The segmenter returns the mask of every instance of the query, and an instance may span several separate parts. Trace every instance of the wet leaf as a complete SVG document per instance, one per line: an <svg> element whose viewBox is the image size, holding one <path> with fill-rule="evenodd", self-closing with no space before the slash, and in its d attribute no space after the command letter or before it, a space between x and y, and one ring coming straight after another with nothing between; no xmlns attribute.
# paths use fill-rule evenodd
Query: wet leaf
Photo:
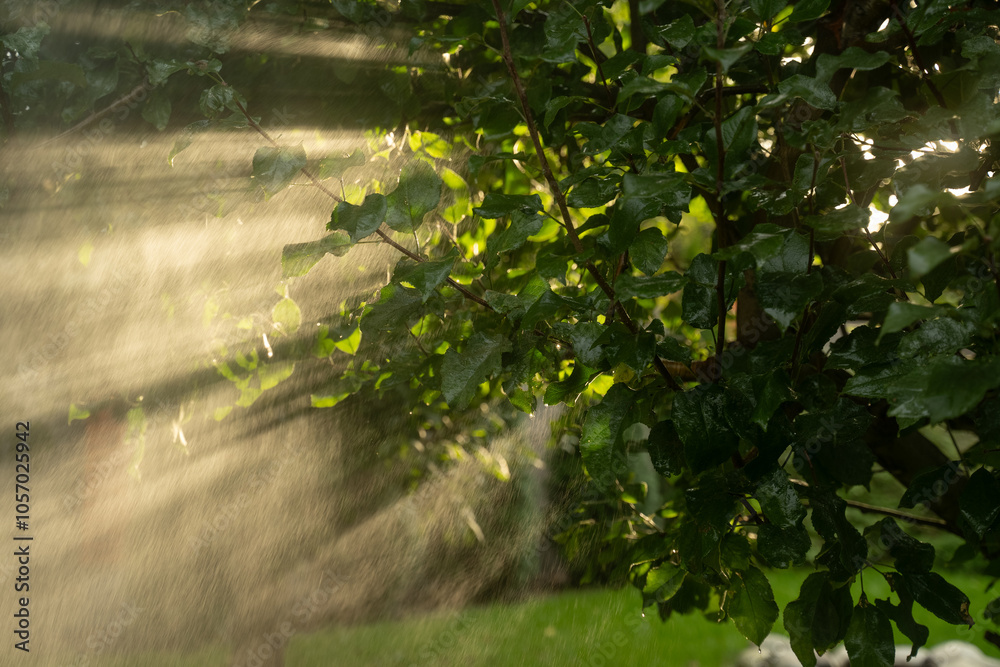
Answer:
<svg viewBox="0 0 1000 667"><path fill-rule="evenodd" d="M387 225L396 231L408 233L418 228L427 214L435 209L440 201L443 182L431 166L425 162L416 160L403 167L397 188L386 197L387 211L385 220Z"/></svg>
<svg viewBox="0 0 1000 667"><path fill-rule="evenodd" d="M385 219L387 208L386 197L380 194L374 193L366 196L362 204L358 206L343 202L338 203L332 214L331 219L326 228L332 230L343 230L349 233L351 241L355 243L373 234Z"/></svg>
<svg viewBox="0 0 1000 667"><path fill-rule="evenodd" d="M779 609L774 600L772 589L765 575L757 568L751 567L743 572L735 572L726 602L726 612L733 620L738 630L748 639L759 646L769 634L774 623L778 619Z"/></svg>
<svg viewBox="0 0 1000 667"><path fill-rule="evenodd" d="M441 392L451 408L462 408L468 405L480 384L500 370L501 355L511 349L511 343L506 337L499 334L486 334L481 332L475 334L465 342L460 352L448 349L441 367Z"/></svg>
<svg viewBox="0 0 1000 667"><path fill-rule="evenodd" d="M299 172L306 164L306 153L301 144L295 147L262 147L257 150L253 159L253 172L252 177L257 185L263 189L268 199L289 185Z"/></svg>

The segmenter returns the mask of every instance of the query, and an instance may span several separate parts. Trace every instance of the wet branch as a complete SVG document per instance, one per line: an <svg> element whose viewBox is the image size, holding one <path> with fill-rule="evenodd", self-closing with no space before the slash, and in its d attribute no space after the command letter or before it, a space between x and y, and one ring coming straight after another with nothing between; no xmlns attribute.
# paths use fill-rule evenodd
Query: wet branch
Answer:
<svg viewBox="0 0 1000 667"><path fill-rule="evenodd" d="M716 202L715 211L718 251L728 244L728 224L723 197L725 159L725 149L722 128L724 74L722 62L716 62L716 72L714 94L714 116L713 121L717 146L716 167ZM725 282L727 264L725 260L720 260L718 270L716 290L718 314L718 321L716 337L716 357L720 359L726 347L726 335L725 328L727 316ZM716 19L717 35L717 48L721 50L725 48L725 30L726 10L724 0L717 0L717 15Z"/></svg>
<svg viewBox="0 0 1000 667"><path fill-rule="evenodd" d="M382 241L416 262L425 262L427 259L409 250L393 240L379 228L376 233ZM278 143L253 119L240 101L234 97L237 106L246 119L249 125L255 130L269 143L274 147L279 147ZM494 310L484 299L471 292L449 276L446 280L448 284L459 292L466 298L481 305L489 310ZM337 202L342 202L341 198L331 191L306 167L302 167L300 171L305 176L322 192Z"/></svg>
<svg viewBox="0 0 1000 667"><path fill-rule="evenodd" d="M67 130L54 137L43 142L38 146L43 146L63 138L99 120L121 106L130 103L135 100L143 93L152 89L149 83L148 78L144 78L142 82L131 91L100 111L94 113Z"/></svg>

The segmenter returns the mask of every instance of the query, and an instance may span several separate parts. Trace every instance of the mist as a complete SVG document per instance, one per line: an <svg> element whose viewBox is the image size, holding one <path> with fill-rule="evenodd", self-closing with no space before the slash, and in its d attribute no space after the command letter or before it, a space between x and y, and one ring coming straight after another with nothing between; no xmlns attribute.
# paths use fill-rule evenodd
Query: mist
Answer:
<svg viewBox="0 0 1000 667"><path fill-rule="evenodd" d="M486 449L435 469L415 488L411 461L398 453L407 436L385 413L387 406L346 403L329 410L311 408L310 396L337 374L330 363L290 365L288 349L311 341L321 321L344 301L355 305L377 293L399 256L371 243L339 259L328 255L307 277L282 280L281 247L323 237L334 202L302 178L267 202L250 178L252 156L263 140L250 129L202 133L170 162L171 149L189 137L179 121L160 132L140 120L141 96L69 134L40 129L21 133L3 146L0 272L4 352L0 367L8 446L2 486L6 498L14 493L13 445L16 421L29 424L31 514L27 530L8 529L6 538L29 535L30 568L30 665L99 665L111 655L137 662L145 652L216 650L225 665L281 664L283 649L298 636L329 625L371 622L498 597L514 598L535 588L544 518L545 415L508 424ZM302 142L310 155L373 151L361 129L311 124L308 108L249 100L263 127L284 145ZM74 41L125 34L150 36L151 27L109 22L104 14L51 17L54 38ZM268 367L276 382L248 404L220 369L227 351L256 356L257 369ZM392 57L362 33L343 40L319 39L308 56L337 58L341 69ZM343 195L399 172L400 151L348 172ZM271 309L287 296L301 308L301 327L293 333L274 324ZM266 27L251 24L236 38L259 49L269 41ZM9 587L17 575L11 557L0 562L0 583Z"/></svg>

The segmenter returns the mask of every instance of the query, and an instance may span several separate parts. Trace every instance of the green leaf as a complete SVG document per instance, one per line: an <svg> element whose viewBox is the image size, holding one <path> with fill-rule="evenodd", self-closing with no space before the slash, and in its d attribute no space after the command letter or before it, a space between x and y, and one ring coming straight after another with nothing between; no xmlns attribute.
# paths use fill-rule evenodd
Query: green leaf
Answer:
<svg viewBox="0 0 1000 667"><path fill-rule="evenodd" d="M685 457L691 470L697 473L722 463L737 449L739 438L728 427L726 416L728 406L722 388L716 385L700 385L705 388L677 394L674 399L671 417L679 436L684 444Z"/></svg>
<svg viewBox="0 0 1000 667"><path fill-rule="evenodd" d="M168 123L171 111L171 103L169 98L162 89L155 89L150 95L148 100L143 108L142 115L145 120L161 131L165 129Z"/></svg>
<svg viewBox="0 0 1000 667"><path fill-rule="evenodd" d="M680 590L687 572L683 569L668 562L665 562L659 566L653 568L647 573L644 587L642 591L644 602L649 604L653 602L662 603L667 601L674 597Z"/></svg>
<svg viewBox="0 0 1000 667"><path fill-rule="evenodd" d="M717 325L718 307L715 290L718 270L718 264L713 258L705 254L699 254L694 259L685 275L689 282L684 288L682 299L682 316L685 322L694 327L705 329L710 329Z"/></svg>
<svg viewBox="0 0 1000 667"><path fill-rule="evenodd" d="M570 5L559 6L559 7L549 14L544 23L544 31L546 42L543 58L551 62L570 62L575 60L574 52L577 44L587 39L583 21L578 9Z"/></svg>
<svg viewBox="0 0 1000 667"><path fill-rule="evenodd" d="M758 376L753 379L754 388L757 401L750 420L766 431L772 416L783 403L792 399L790 388L790 380L783 370L779 369L765 376Z"/></svg>
<svg viewBox="0 0 1000 667"><path fill-rule="evenodd" d="M808 237L789 229L783 229L771 223L758 225L752 233L747 235L738 243L717 252L712 256L716 259L733 260L746 251L753 255L757 267L763 274L795 274L805 272L812 259L809 254L809 244Z"/></svg>
<svg viewBox="0 0 1000 667"><path fill-rule="evenodd" d="M0 42L10 50L18 53L19 57L32 60L37 58L42 40L50 33L51 27L44 21L38 21L35 25L19 27L15 32L0 36ZM13 26L5 25L7 29ZM18 15L14 14L13 18Z"/></svg>
<svg viewBox="0 0 1000 667"><path fill-rule="evenodd" d="M379 333L383 331L390 331L410 328L410 320L421 311L423 303L419 291L394 284L390 284L381 289L379 301L367 307L363 313L360 325L364 340L376 342L380 337Z"/></svg>
<svg viewBox="0 0 1000 667"><path fill-rule="evenodd" d="M355 327L351 333L337 341L336 340L333 344L335 348L353 356L358 350L360 346L361 336L361 331L360 327Z"/></svg>
<svg viewBox="0 0 1000 667"><path fill-rule="evenodd" d="M589 409L583 424L580 449L584 463L590 476L600 488L606 490L612 487L624 462L624 451L616 451L616 446L620 441L622 430L626 425L625 420L637 396L625 384L615 384L608 391L600 402Z"/></svg>
<svg viewBox="0 0 1000 667"><path fill-rule="evenodd" d="M768 21L774 17L777 13L788 4L784 0L750 0L750 5L756 15L764 21Z"/></svg>
<svg viewBox="0 0 1000 667"><path fill-rule="evenodd" d="M912 647L908 659L914 657L919 649L927 643L929 636L929 629L925 626L917 623L912 614L913 605L914 601L905 586L894 582L896 575L889 573L885 575L900 598L900 605L891 605L888 600L876 600L875 604L877 608L888 616L891 621L895 622L898 629L911 641Z"/></svg>
<svg viewBox="0 0 1000 667"><path fill-rule="evenodd" d="M657 343L657 354L663 359L674 361L687 365L691 363L692 358L690 348L686 347L674 337L668 336Z"/></svg>
<svg viewBox="0 0 1000 667"><path fill-rule="evenodd" d="M848 586L832 588L829 571L811 573L802 584L798 598L787 605L783 615L783 624L789 635L792 650L804 667L816 667L815 651L824 652L837 644L845 636L852 614L852 600Z"/></svg>
<svg viewBox="0 0 1000 667"><path fill-rule="evenodd" d="M870 544L869 551L870 560L876 561L887 551L895 560L895 565L898 570L903 572L908 571L925 572L930 570L934 565L935 550L933 546L920 542L902 531L893 519L887 517L865 529L864 533Z"/></svg>
<svg viewBox="0 0 1000 667"><path fill-rule="evenodd" d="M907 258L911 277L915 279L921 278L943 262L951 257L950 247L935 237L926 237L914 246L907 249Z"/></svg>
<svg viewBox="0 0 1000 667"><path fill-rule="evenodd" d="M543 400L545 405L556 405L562 402L572 405L578 396L586 387L595 373L594 369L588 367L581 362L574 365L572 373L565 380L551 383L546 389Z"/></svg>
<svg viewBox="0 0 1000 667"><path fill-rule="evenodd" d="M851 522L847 520L845 513L846 503L830 488L823 489L809 486L808 495L813 526L827 544L827 557L823 560L828 567L836 568L840 577L845 578L859 571L867 564L868 546L866 541ZM803 469L809 465L804 461L796 460L796 465Z"/></svg>
<svg viewBox="0 0 1000 667"><path fill-rule="evenodd" d="M487 240L486 266L487 270L491 270L499 263L501 256L505 253L509 253L520 248L526 243L528 238L536 234L541 230L544 219L534 212L530 212L518 209L512 212L510 225L501 231L494 231Z"/></svg>
<svg viewBox="0 0 1000 667"><path fill-rule="evenodd" d="M609 179L601 179L590 177L574 187L567 196L566 201L569 206L574 207L592 208L604 205L616 197L619 184L617 180Z"/></svg>
<svg viewBox="0 0 1000 667"><path fill-rule="evenodd" d="M747 571L734 573L726 602L725 611L733 620L738 630L748 639L759 646L769 634L778 616L779 610L774 600L772 589L765 575L759 569L751 566Z"/></svg>
<svg viewBox="0 0 1000 667"><path fill-rule="evenodd" d="M294 371L295 366L294 362L286 361L288 362L277 362L269 364L262 362L258 368L258 375L260 382L260 390L266 391L276 386L281 382L291 376Z"/></svg>
<svg viewBox="0 0 1000 667"><path fill-rule="evenodd" d="M627 172L624 177L622 183L622 190L625 197L655 202L673 210L683 212L690 208L691 188L682 175L674 173L657 173L638 176Z"/></svg>
<svg viewBox="0 0 1000 667"><path fill-rule="evenodd" d="M887 334L897 332L902 330L918 321L931 318L940 312L939 308L920 305L907 302L895 302L890 305L880 331L879 340Z"/></svg>
<svg viewBox="0 0 1000 667"><path fill-rule="evenodd" d="M784 569L800 563L804 561L812 544L808 531L802 525L786 528L782 528L772 524L765 524L757 527L757 545L758 553L770 566Z"/></svg>
<svg viewBox="0 0 1000 667"><path fill-rule="evenodd" d="M918 503L929 505L941 497L950 486L960 481L964 477L960 474L958 462L950 462L949 464L920 473L912 480L908 488L899 501L898 507L906 509L913 508Z"/></svg>
<svg viewBox="0 0 1000 667"><path fill-rule="evenodd" d="M304 147L300 144L295 147L263 147L258 149L253 158L253 170L252 177L255 181L265 192L265 197L269 198L290 184L302 168L306 165L307 159Z"/></svg>
<svg viewBox="0 0 1000 667"><path fill-rule="evenodd" d="M302 315L299 307L291 298L284 298L275 305L272 310L272 319L274 323L280 325L282 331L287 334L294 334L301 327Z"/></svg>
<svg viewBox="0 0 1000 667"><path fill-rule="evenodd" d="M629 256L634 265L647 276L653 276L663 265L669 246L669 242L658 228L653 227L641 231L629 247Z"/></svg>
<svg viewBox="0 0 1000 667"><path fill-rule="evenodd" d="M556 96L547 102L545 108L545 114L543 120L543 125L546 129L550 125L559 111L569 105L584 98L573 96Z"/></svg>
<svg viewBox="0 0 1000 667"><path fill-rule="evenodd" d="M635 276L628 274L620 275L615 284L615 293L621 301L633 298L653 299L680 291L687 282L687 278L675 272L671 271L666 273L654 276Z"/></svg>
<svg viewBox="0 0 1000 667"><path fill-rule="evenodd" d="M458 250L453 247L446 257L436 261L414 262L404 259L397 266L394 276L395 281L408 283L418 290L424 304L433 295L438 287L446 280L458 257Z"/></svg>
<svg viewBox="0 0 1000 667"><path fill-rule="evenodd" d="M282 251L281 261L283 278L296 277L304 275L327 253L337 256L344 256L354 245L346 234L342 232L336 232L316 241L285 245Z"/></svg>
<svg viewBox="0 0 1000 667"><path fill-rule="evenodd" d="M918 215L929 215L933 210L940 196L939 192L923 184L916 184L909 188L899 198L898 202L889 212L889 222L905 222Z"/></svg>
<svg viewBox="0 0 1000 667"><path fill-rule="evenodd" d="M70 424L76 420L86 420L90 415L89 410L79 407L72 402L69 407L68 418L68 423Z"/></svg>
<svg viewBox="0 0 1000 667"><path fill-rule="evenodd" d="M323 180L335 177L340 177L348 168L363 166L365 163L365 155L360 148L354 150L349 156L343 157L338 157L332 156L325 158L320 161L317 176L318 180Z"/></svg>
<svg viewBox="0 0 1000 667"><path fill-rule="evenodd" d="M823 81L800 74L796 74L778 83L778 88L781 93L790 97L799 97L812 106L821 109L831 111L836 107L837 100L827 83Z"/></svg>
<svg viewBox="0 0 1000 667"><path fill-rule="evenodd" d="M683 455L683 445L671 421L665 420L657 423L650 431L647 441L647 447L654 469L660 474L666 477L681 474L684 462Z"/></svg>
<svg viewBox="0 0 1000 667"><path fill-rule="evenodd" d="M761 505L761 510L771 523L782 528L792 528L798 525L805 517L806 512L797 492L789 481L786 473L782 470L776 469L762 479L758 484L755 495Z"/></svg>
<svg viewBox="0 0 1000 667"><path fill-rule="evenodd" d="M895 656L895 647L890 619L876 607L868 603L863 594L855 609L845 639L845 643L852 667L892 667Z"/></svg>
<svg viewBox="0 0 1000 667"><path fill-rule="evenodd" d="M703 47L703 52L707 58L722 65L724 74L739 60L753 48L753 43L747 43L738 47L728 48Z"/></svg>
<svg viewBox="0 0 1000 667"><path fill-rule="evenodd" d="M587 366L597 367L601 364L603 357L603 346L596 342L605 333L606 327L596 322L580 322L571 326L567 335L572 345L576 359Z"/></svg>
<svg viewBox="0 0 1000 667"><path fill-rule="evenodd" d="M975 622L969 613L969 598L957 588L949 583L939 574L932 572L923 573L913 572L899 573L896 578L901 578L917 603L945 622L956 625L966 625L971 628Z"/></svg>
<svg viewBox="0 0 1000 667"><path fill-rule="evenodd" d="M868 227L871 211L855 206L846 206L822 215L803 216L803 223L815 229L817 241L828 241L833 240L841 236Z"/></svg>
<svg viewBox="0 0 1000 667"><path fill-rule="evenodd" d="M311 407L318 408L326 408L333 407L357 392L363 385L362 381L354 374L346 374L337 378L327 386L324 389L323 393L311 395Z"/></svg>
<svg viewBox="0 0 1000 667"><path fill-rule="evenodd" d="M488 193L480 207L474 209L474 213L483 218L493 219L502 217L516 211L522 211L528 213L534 213L543 211L540 195L509 195Z"/></svg>
<svg viewBox="0 0 1000 667"><path fill-rule="evenodd" d="M973 531L980 540L993 525L1000 514L1000 485L994 476L985 468L981 468L972 475L963 489L960 501L960 517Z"/></svg>
<svg viewBox="0 0 1000 667"><path fill-rule="evenodd" d="M663 95L659 100L654 108L653 119L653 124L656 138L664 139L674 126L684 106L684 100L678 95Z"/></svg>
<svg viewBox="0 0 1000 667"><path fill-rule="evenodd" d="M618 200L610 211L610 222L608 232L609 250L613 253L619 253L625 251L636 239L642 222L657 215L661 207L659 202L650 199L627 197L623 197Z"/></svg>
<svg viewBox="0 0 1000 667"><path fill-rule="evenodd" d="M385 220L387 225L396 231L410 233L421 225L426 214L434 210L440 201L443 182L431 166L422 161L414 161L403 167L397 188L386 197L387 211Z"/></svg>
<svg viewBox="0 0 1000 667"><path fill-rule="evenodd" d="M326 228L332 230L344 230L348 233L352 242L356 243L374 233L379 227L385 218L387 210L387 204L386 197L381 194L375 193L366 196L363 202L359 207L343 201L338 203L332 214L331 219Z"/></svg>
<svg viewBox="0 0 1000 667"><path fill-rule="evenodd" d="M888 415L915 419L927 417L933 424L958 417L973 409L984 397L987 392L1000 386L1000 358L987 357L970 361L955 355L941 355L921 364L907 374L893 380L889 388L888 397L892 406Z"/></svg>
<svg viewBox="0 0 1000 667"><path fill-rule="evenodd" d="M974 332L974 325L946 317L941 317L923 323L920 327L902 337L896 350L899 355L904 358L927 357L935 355L953 354L962 348L969 346L971 337Z"/></svg>
<svg viewBox="0 0 1000 667"><path fill-rule="evenodd" d="M201 110L204 115L209 118L216 118L226 110L242 113L238 106L237 102L244 103L245 101L241 97L232 87L219 84L204 91L201 96L199 104ZM271 148L270 150L281 150L279 149Z"/></svg>
<svg viewBox="0 0 1000 667"><path fill-rule="evenodd" d="M789 22L799 22L812 21L820 17L825 14L831 0L800 0L794 4L794 8L792 13L789 17Z"/></svg>
<svg viewBox="0 0 1000 667"><path fill-rule="evenodd" d="M800 415L795 422L796 429L800 435L801 443L811 457L833 478L847 485L868 485L871 479L875 457L863 438L872 422L872 417L865 408L842 396L831 409L817 410Z"/></svg>
<svg viewBox="0 0 1000 667"><path fill-rule="evenodd" d="M684 49L694 37L696 33L696 27L691 16L686 13L666 26L659 29L660 34L674 49Z"/></svg>
<svg viewBox="0 0 1000 667"><path fill-rule="evenodd" d="M765 312L776 321L782 331L788 328L792 322L802 314L808 304L820 296L823 290L823 280L820 271L806 274L775 274L762 276L756 287L758 299Z"/></svg>
<svg viewBox="0 0 1000 667"><path fill-rule="evenodd" d="M641 331L633 334L621 324L615 323L606 329L605 334L597 341L603 344L604 356L613 368L621 364L629 367L638 375L644 373L652 361L655 351L656 343L655 336L651 333Z"/></svg>
<svg viewBox="0 0 1000 667"><path fill-rule="evenodd" d="M753 143L757 139L758 129L754 109L750 106L744 106L731 116L725 119L722 124L723 145L726 151L737 156L750 148Z"/></svg>
<svg viewBox="0 0 1000 667"><path fill-rule="evenodd" d="M447 351L441 366L441 392L450 407L457 409L465 408L474 396L479 385L501 369L501 354L511 350L511 342L504 336L496 333L488 334L480 332L470 337L463 345L460 353L453 348Z"/></svg>
<svg viewBox="0 0 1000 667"><path fill-rule="evenodd" d="M889 62L891 56L888 52L882 51L869 52L857 46L851 46L838 55L834 55L826 53L820 55L817 64L817 80L828 81L838 69L844 68L862 71L877 69Z"/></svg>

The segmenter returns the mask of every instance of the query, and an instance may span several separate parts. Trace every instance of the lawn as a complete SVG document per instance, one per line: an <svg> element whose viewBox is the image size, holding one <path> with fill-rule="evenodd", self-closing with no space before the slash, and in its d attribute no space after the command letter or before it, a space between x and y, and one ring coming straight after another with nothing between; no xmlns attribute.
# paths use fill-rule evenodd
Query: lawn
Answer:
<svg viewBox="0 0 1000 667"><path fill-rule="evenodd" d="M378 665L406 667L413 665L511 666L516 665L623 665L717 666L729 664L748 643L740 637L731 623L716 624L697 616L675 617L662 624L654 614L640 615L638 591L628 588L619 590L579 590L512 605L498 605L369 626L328 630L293 640L287 655L289 667L317 667L331 665ZM1000 656L1000 652L982 638L982 627L968 629L947 624L920 610L915 610L916 619L930 627L932 645L956 638L972 642L989 655ZM970 595L973 615L978 618L988 602L998 594L984 592L984 579L953 573L945 577ZM797 596L799 584L807 572L774 572L771 577L780 608ZM864 577L868 598L884 597L888 587L882 578L870 572ZM898 643L908 643L904 636L897 635ZM784 632L779 618L775 631Z"/></svg>
<svg viewBox="0 0 1000 667"><path fill-rule="evenodd" d="M618 665L721 666L731 664L736 655L748 645L730 623L716 624L697 616L673 617L663 624L653 614L641 615L638 591L627 588L618 590L596 589L567 591L514 604L482 606L460 611L434 613L401 620L354 627L330 629L293 638L286 653L287 667L315 667L375 665L380 667L463 666L563 665L584 666ZM997 592L986 592L984 578L958 573L944 573L948 580L970 594L973 615L979 623L973 630L949 625L915 609L917 620L930 627L932 644L959 638L974 643L987 654L1000 657L1000 652L983 639L982 611ZM145 655L91 662L102 667L200 667L228 665L228 651L220 646L185 655ZM797 596L798 586L806 572L770 572L777 602L782 607ZM869 599L886 596L886 584L876 573L868 571L864 579ZM783 632L780 617L774 631ZM853 592L856 599L860 589L856 583ZM908 643L904 637L897 635L897 642Z"/></svg>

